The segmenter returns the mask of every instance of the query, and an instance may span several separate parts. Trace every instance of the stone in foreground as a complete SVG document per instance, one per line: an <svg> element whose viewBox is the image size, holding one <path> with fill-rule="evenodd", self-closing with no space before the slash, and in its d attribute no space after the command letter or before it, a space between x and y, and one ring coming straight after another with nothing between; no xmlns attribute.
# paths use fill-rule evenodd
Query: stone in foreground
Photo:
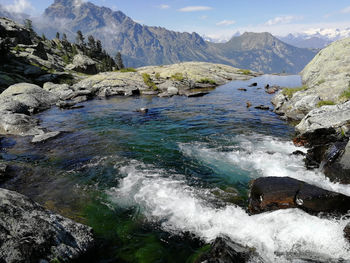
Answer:
<svg viewBox="0 0 350 263"><path fill-rule="evenodd" d="M0 190L0 262L6 262L10 263L19 262L49 262L57 258L61 262L70 262L79 259L90 251L94 245L93 233L91 228L60 216L45 209L27 197L15 192L3 189Z"/></svg>
<svg viewBox="0 0 350 263"><path fill-rule="evenodd" d="M263 177L253 181L251 188L249 206L249 211L254 214L281 209L292 208L299 208L311 214L325 213L328 214L346 214L350 209L350 197L339 193L329 191L289 177Z"/></svg>
<svg viewBox="0 0 350 263"><path fill-rule="evenodd" d="M32 140L32 143L37 143L44 142L51 139L56 138L59 134L60 136L60 132L59 131L55 131L53 132L49 132L41 134L35 135Z"/></svg>
<svg viewBox="0 0 350 263"><path fill-rule="evenodd" d="M195 262L198 263L222 263L231 262L238 263L251 262L262 263L263 261L252 248L246 247L236 243L231 240L227 237L217 237L211 245L210 251L206 253L199 257Z"/></svg>

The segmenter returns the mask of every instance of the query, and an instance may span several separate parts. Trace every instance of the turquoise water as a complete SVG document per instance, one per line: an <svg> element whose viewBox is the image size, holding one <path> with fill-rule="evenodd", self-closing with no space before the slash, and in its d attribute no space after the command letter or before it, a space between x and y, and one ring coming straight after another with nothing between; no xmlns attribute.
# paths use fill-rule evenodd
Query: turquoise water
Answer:
<svg viewBox="0 0 350 263"><path fill-rule="evenodd" d="M283 262L293 255L315 254L321 257L345 258L349 251L341 232L347 220L319 219L297 210L279 211L267 215L249 216L245 211L247 204L249 183L252 179L262 176L289 176L345 193L350 193L346 187L329 183L321 173L305 170L301 157L290 155L296 148L290 141L295 129L270 111L257 110L254 106L262 104L270 106L271 96L263 91L266 84L293 87L301 86L300 76L279 76L267 75L247 81L233 81L200 98L173 97L169 98L145 97L117 97L106 100L95 100L84 103L85 108L63 111L55 108L37 115L45 128L64 132L61 136L45 144L31 145L28 138L6 138L7 151L1 155L18 167L18 175L3 186L26 194L53 210L93 227L102 245L96 255L96 261L139 262L192 262L207 243L221 234L227 235L237 242L254 247L269 261ZM150 111L145 115L135 111L146 106ZM257 82L259 87L247 87L252 82ZM315 227L322 229L319 234L314 234ZM246 108L247 101L252 103L253 107ZM246 93L236 89L247 88Z"/></svg>

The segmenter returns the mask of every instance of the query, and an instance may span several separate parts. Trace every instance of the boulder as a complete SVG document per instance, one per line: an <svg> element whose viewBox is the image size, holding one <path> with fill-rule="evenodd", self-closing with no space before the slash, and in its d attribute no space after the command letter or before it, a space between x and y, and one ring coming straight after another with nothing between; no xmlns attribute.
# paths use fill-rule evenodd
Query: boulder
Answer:
<svg viewBox="0 0 350 263"><path fill-rule="evenodd" d="M92 229L86 226L79 224L47 210L27 197L15 192L3 189L0 189L0 261L12 263L17 262L49 262L55 260L62 262L69 262L77 260L91 251L94 246L94 241Z"/></svg>
<svg viewBox="0 0 350 263"><path fill-rule="evenodd" d="M201 97L206 95L210 93L207 91L192 91L190 90L185 92L184 91L184 95L188 97Z"/></svg>
<svg viewBox="0 0 350 263"><path fill-rule="evenodd" d="M219 237L215 239L211 245L210 250L199 257L194 263L230 263L228 262L237 263L242 263L249 262L262 263L264 262L254 250L253 248L246 247L234 242L229 238L225 236Z"/></svg>
<svg viewBox="0 0 350 263"><path fill-rule="evenodd" d="M170 86L172 87L168 87L167 89L167 92L170 96L177 95L179 91L178 88L174 87Z"/></svg>
<svg viewBox="0 0 350 263"><path fill-rule="evenodd" d="M96 62L90 58L86 56L81 54L78 54L74 56L72 64L67 65L66 69L80 72L86 74L91 74L89 75L97 74L97 71Z"/></svg>
<svg viewBox="0 0 350 263"><path fill-rule="evenodd" d="M259 105L254 107L256 109L265 110L269 110L269 106L262 105Z"/></svg>
<svg viewBox="0 0 350 263"><path fill-rule="evenodd" d="M281 209L292 208L299 208L311 214L315 214L322 213L338 215L346 214L350 209L350 197L342 194L322 189L313 185L288 177L265 177L256 179L252 183L250 192L249 209L250 213L254 214Z"/></svg>
<svg viewBox="0 0 350 263"><path fill-rule="evenodd" d="M247 89L245 88L238 88L239 91L247 91Z"/></svg>
<svg viewBox="0 0 350 263"><path fill-rule="evenodd" d="M148 113L149 109L147 108L139 108L141 109L137 109L136 111L142 113Z"/></svg>
<svg viewBox="0 0 350 263"><path fill-rule="evenodd" d="M61 100L65 100L70 98L73 97L74 91L70 87L68 84L55 84L51 82L47 82L43 84L43 89L54 94L60 98Z"/></svg>
<svg viewBox="0 0 350 263"><path fill-rule="evenodd" d="M250 84L249 87L254 87L258 85L255 81L254 83Z"/></svg>
<svg viewBox="0 0 350 263"><path fill-rule="evenodd" d="M23 114L4 112L0 112L0 133L5 134L12 134L24 136L31 135L35 135L43 133L43 132L38 125L38 120L33 118L30 116Z"/></svg>
<svg viewBox="0 0 350 263"><path fill-rule="evenodd" d="M11 99L18 102L23 104L28 108L30 112L36 112L41 111L47 109L56 102L58 98L55 94L48 92L44 90L40 87L36 85L27 83L20 83L11 86L0 94L0 99Z"/></svg>
<svg viewBox="0 0 350 263"><path fill-rule="evenodd" d="M296 127L296 131L301 134L310 133L320 129L327 129L331 128L336 129L341 133L341 130L348 130L350 123L350 101L342 104L336 105L332 105L324 106L320 108L316 108L309 112L301 121Z"/></svg>
<svg viewBox="0 0 350 263"><path fill-rule="evenodd" d="M339 142L335 143L326 151L325 156L321 162L323 170L326 176L333 182L338 182L344 184L350 184L350 142Z"/></svg>
<svg viewBox="0 0 350 263"><path fill-rule="evenodd" d="M23 44L30 45L32 44L31 35L28 29L27 29L23 26L18 24L11 20L7 18L0 18L0 34L1 38L6 38L4 37L11 39L12 45L14 46L18 44Z"/></svg>
<svg viewBox="0 0 350 263"><path fill-rule="evenodd" d="M41 134L35 135L32 140L32 143L39 143L44 142L51 139L55 138L62 133L58 132L60 131L56 131L54 132L49 132Z"/></svg>

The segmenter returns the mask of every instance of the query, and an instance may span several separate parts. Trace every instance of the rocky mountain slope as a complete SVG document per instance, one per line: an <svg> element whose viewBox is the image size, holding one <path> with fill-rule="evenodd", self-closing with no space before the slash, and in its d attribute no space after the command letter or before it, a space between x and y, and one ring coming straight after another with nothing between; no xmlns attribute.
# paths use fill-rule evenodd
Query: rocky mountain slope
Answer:
<svg viewBox="0 0 350 263"><path fill-rule="evenodd" d="M159 65L176 63L188 61L197 61L221 63L241 68L246 68L256 71L263 71L267 73L282 72L297 73L313 58L315 52L308 49L299 49L286 44L266 33L258 34L245 34L241 36L232 38L228 43L222 44L211 43L206 41L196 33L181 33L168 30L164 28L141 25L137 23L120 11L115 12L108 8L97 6L91 3L69 0L55 0L55 2L45 10L44 20L50 23L36 23L38 31L52 38L57 31L66 32L69 38L74 39L76 30L80 30L86 35L92 35L101 40L109 53L122 52L125 63L129 66L136 67L148 65Z"/></svg>

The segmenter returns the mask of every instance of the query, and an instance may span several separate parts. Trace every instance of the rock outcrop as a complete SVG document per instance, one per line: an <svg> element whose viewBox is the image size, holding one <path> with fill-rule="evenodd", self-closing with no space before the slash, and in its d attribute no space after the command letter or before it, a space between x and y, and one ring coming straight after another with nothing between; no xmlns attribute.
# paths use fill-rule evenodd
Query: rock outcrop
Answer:
<svg viewBox="0 0 350 263"><path fill-rule="evenodd" d="M319 52L315 57L303 70L301 74L304 86L305 87L289 96L283 95L283 91L279 92L273 100L276 113L283 115L292 120L300 120L311 111L324 104L342 104L350 98L345 94L350 93L350 37L333 43Z"/></svg>
<svg viewBox="0 0 350 263"><path fill-rule="evenodd" d="M49 262L52 260L57 260L61 262L70 262L79 259L88 253L94 247L94 241L92 229L86 226L74 222L47 210L23 195L4 189L0 189L0 261L12 263L19 262Z"/></svg>
<svg viewBox="0 0 350 263"><path fill-rule="evenodd" d="M350 209L350 197L342 194L325 190L298 180L287 177L264 177L254 180L251 186L249 206L249 211L254 214L274 210L292 208L299 208L309 213L314 214L323 213L341 215L346 214Z"/></svg>
<svg viewBox="0 0 350 263"><path fill-rule="evenodd" d="M97 74L97 71L96 62L90 58L84 55L80 54L74 56L72 64L67 65L65 69L72 70L82 73L91 75L96 74Z"/></svg>

